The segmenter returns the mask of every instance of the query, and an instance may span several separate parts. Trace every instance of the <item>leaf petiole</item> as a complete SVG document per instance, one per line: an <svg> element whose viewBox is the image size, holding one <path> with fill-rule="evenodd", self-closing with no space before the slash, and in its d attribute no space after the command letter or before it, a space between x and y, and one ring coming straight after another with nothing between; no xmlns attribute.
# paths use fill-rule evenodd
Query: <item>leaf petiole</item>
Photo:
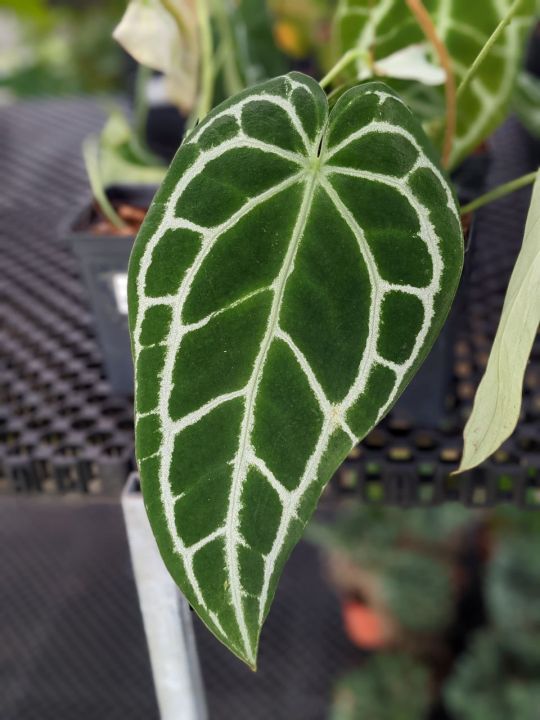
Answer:
<svg viewBox="0 0 540 720"><path fill-rule="evenodd" d="M343 55L340 59L319 82L320 88L325 89L343 69L356 60L363 59L368 67L371 67L372 63L372 58L370 53L360 48L352 48L343 54Z"/></svg>
<svg viewBox="0 0 540 720"><path fill-rule="evenodd" d="M457 89L457 99L459 99L470 83L473 79L480 66L484 61L492 48L518 11L524 0L515 0L504 17L498 25L466 73Z"/></svg>
<svg viewBox="0 0 540 720"><path fill-rule="evenodd" d="M89 136L83 142L82 149L85 166L94 198L96 202L106 218L116 227L120 229L126 228L126 224L116 212L109 200L102 182L100 167L100 145L97 136Z"/></svg>
<svg viewBox="0 0 540 720"><path fill-rule="evenodd" d="M196 0L196 9L199 33L200 53L199 66L200 70L198 99L187 120L185 138L204 118L212 108L216 75L216 62L223 62L223 58L218 57L219 48L215 54L214 50L210 12L208 0Z"/></svg>
<svg viewBox="0 0 540 720"><path fill-rule="evenodd" d="M445 89L446 111L446 122L442 153L443 166L447 167L449 162L456 131L457 119L457 101L455 79L450 55L446 46L439 36L433 20L423 4L421 0L406 0L408 6L426 37L432 45L446 74Z"/></svg>
<svg viewBox="0 0 540 720"><path fill-rule="evenodd" d="M482 195L475 200L461 207L460 212L462 216L474 211L521 188L533 183L538 175L538 170L520 177L501 185Z"/></svg>
<svg viewBox="0 0 540 720"><path fill-rule="evenodd" d="M236 56L235 43L233 32L227 6L222 0L218 0L214 5L215 18L220 30L222 58L224 74L224 79L228 95L234 95L242 91L245 85L242 79Z"/></svg>
<svg viewBox="0 0 540 720"><path fill-rule="evenodd" d="M213 51L213 41L208 0L196 0L197 15L199 24L200 39L201 47L201 82L199 101L197 109L198 120L201 121L208 113L212 109L214 86Z"/></svg>

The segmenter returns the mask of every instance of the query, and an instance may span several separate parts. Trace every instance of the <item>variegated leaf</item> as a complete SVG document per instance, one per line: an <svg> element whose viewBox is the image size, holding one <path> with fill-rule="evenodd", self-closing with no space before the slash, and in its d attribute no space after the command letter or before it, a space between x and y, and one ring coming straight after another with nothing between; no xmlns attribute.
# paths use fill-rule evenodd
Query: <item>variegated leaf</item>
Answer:
<svg viewBox="0 0 540 720"><path fill-rule="evenodd" d="M457 131L450 163L454 166L491 133L504 118L507 111L526 42L526 36L535 15L535 0L523 0L519 12L499 38L468 88L459 99ZM425 40L423 33L404 0L339 0L334 26L334 43L336 56L354 47L364 48L372 52L376 61L402 49ZM458 84L512 4L514 0L423 0L433 19L439 36L448 48ZM360 64L356 71L363 70Z"/></svg>
<svg viewBox="0 0 540 720"><path fill-rule="evenodd" d="M135 245L129 268L129 308L136 373L136 419L137 453L145 502L164 561L194 608L214 634L249 665L255 666L260 629L269 609L283 565L302 532L327 481L351 449L389 410L431 346L449 309L461 271L464 247L453 194L435 163L428 141L407 107L381 83L368 83L344 93L329 114L326 96L314 80L295 72L253 87L214 109L183 143L152 206Z"/></svg>

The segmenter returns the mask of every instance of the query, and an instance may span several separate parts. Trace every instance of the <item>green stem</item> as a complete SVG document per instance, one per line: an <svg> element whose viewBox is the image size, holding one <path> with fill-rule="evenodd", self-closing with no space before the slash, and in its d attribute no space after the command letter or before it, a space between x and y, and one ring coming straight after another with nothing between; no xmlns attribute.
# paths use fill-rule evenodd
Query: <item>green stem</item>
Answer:
<svg viewBox="0 0 540 720"><path fill-rule="evenodd" d="M208 0L196 0L196 4L199 27L201 50L201 68L200 91L197 113L198 121L202 120L212 108L214 85L213 56L213 42Z"/></svg>
<svg viewBox="0 0 540 720"><path fill-rule="evenodd" d="M222 0L218 0L214 4L216 21L219 23L219 32L221 39L221 49L223 52L223 60L224 80L228 96L235 95L244 89L245 85L242 79L238 65L235 43L230 17L230 10L227 3Z"/></svg>
<svg viewBox="0 0 540 720"><path fill-rule="evenodd" d="M94 198L106 218L116 227L120 229L124 228L126 224L116 212L109 200L102 182L100 167L99 156L100 152L99 141L95 136L89 136L83 141L82 150L87 173Z"/></svg>
<svg viewBox="0 0 540 720"><path fill-rule="evenodd" d="M135 87L134 127L138 143L140 147L147 149L146 138L146 129L149 110L149 106L147 92L147 86L152 74L152 70L148 67L142 65L138 65L136 74Z"/></svg>
<svg viewBox="0 0 540 720"><path fill-rule="evenodd" d="M319 84L322 89L326 88L332 81L345 67L359 58L363 58L368 66L370 65L370 54L363 49L357 48L353 48L344 53L344 54L340 59L329 71L322 79Z"/></svg>
<svg viewBox="0 0 540 720"><path fill-rule="evenodd" d="M494 44L495 44L504 30L509 24L520 8L524 0L515 0L504 17L498 25L466 73L459 86L457 92L457 99L459 99L474 77L480 66L485 60Z"/></svg>
<svg viewBox="0 0 540 720"><path fill-rule="evenodd" d="M189 29L185 21L184 17L182 13L173 0L162 0L162 3L165 8L174 18L179 30L180 35L186 37L189 33Z"/></svg>
<svg viewBox="0 0 540 720"><path fill-rule="evenodd" d="M461 207L461 215L464 215L507 195L521 188L533 183L535 181L539 171L536 171L520 177L497 187L464 206Z"/></svg>
<svg viewBox="0 0 540 720"><path fill-rule="evenodd" d="M134 115L134 131L131 135L129 143L134 154L144 163L149 166L160 164L159 160L151 151L147 143L146 134L149 110L148 94L147 89L148 83L152 76L153 70L146 66L138 65L135 84Z"/></svg>

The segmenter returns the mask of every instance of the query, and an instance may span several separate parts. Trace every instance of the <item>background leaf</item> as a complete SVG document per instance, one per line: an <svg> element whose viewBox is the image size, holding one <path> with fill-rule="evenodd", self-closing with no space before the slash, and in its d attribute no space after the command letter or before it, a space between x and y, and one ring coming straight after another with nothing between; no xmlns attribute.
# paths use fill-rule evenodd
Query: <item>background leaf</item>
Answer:
<svg viewBox="0 0 540 720"><path fill-rule="evenodd" d="M522 387L525 370L540 320L540 183L537 178L534 188L525 230L523 245L513 270L506 295L501 317L485 373L476 393L473 409L464 431L464 453L458 472L462 472L478 465L494 452L512 434L519 418L522 396Z"/></svg>
<svg viewBox="0 0 540 720"><path fill-rule="evenodd" d="M214 96L216 100L221 101L256 83L284 73L288 67L285 57L275 44L272 32L272 17L267 6L266 0L214 0L213 13L216 41L216 47L214 60L217 70Z"/></svg>
<svg viewBox="0 0 540 720"><path fill-rule="evenodd" d="M236 654L254 667L261 626L268 612L283 565L311 515L324 486L355 443L387 413L430 348L448 312L459 279L463 258L462 234L454 198L419 125L401 99L381 83L369 83L352 89L339 99L329 115L326 96L314 79L294 72L251 88L214 109L183 143L152 206L135 244L129 268L129 308L136 373L136 443L143 493L153 529L168 568L208 627Z"/></svg>
<svg viewBox="0 0 540 720"><path fill-rule="evenodd" d="M196 97L198 77L199 49L197 18L195 8L195 0L130 0L122 19L114 32L114 37L137 62L150 68L163 72L166 79L166 90L171 101L187 114L193 107Z"/></svg>
<svg viewBox="0 0 540 720"><path fill-rule="evenodd" d="M523 0L520 11L498 40L467 90L463 94L458 104L458 120L456 137L451 158L451 165L455 166L502 122L506 114L525 46L527 34L535 16L535 0ZM334 53L337 58L352 47L362 47L373 52L375 60L386 57L399 50L425 40L423 33L404 0L340 0L336 13L333 36ZM489 0L465 2L461 0L423 0L434 21L439 35L448 48L458 84L514 0ZM433 136L443 138L439 127L435 127Z"/></svg>
<svg viewBox="0 0 540 720"><path fill-rule="evenodd" d="M98 145L100 172L101 182L105 188L118 184L140 184L157 185L164 179L166 168L161 159L140 146L126 117L120 110L115 110L110 115L99 138Z"/></svg>
<svg viewBox="0 0 540 720"><path fill-rule="evenodd" d="M373 654L360 668L350 672L339 681L335 690L335 695L329 720L418 720L427 717L431 701L430 682L428 671L416 660L405 654L384 652Z"/></svg>

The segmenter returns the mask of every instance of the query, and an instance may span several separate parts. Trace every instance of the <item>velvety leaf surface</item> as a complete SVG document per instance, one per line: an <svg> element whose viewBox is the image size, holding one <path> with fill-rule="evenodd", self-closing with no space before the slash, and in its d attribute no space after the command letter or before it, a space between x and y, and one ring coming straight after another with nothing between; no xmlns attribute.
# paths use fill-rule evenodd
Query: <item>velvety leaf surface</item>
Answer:
<svg viewBox="0 0 540 720"><path fill-rule="evenodd" d="M535 0L523 0L519 12L498 40L467 90L463 93L458 104L458 117L457 130L451 161L453 167L492 132L503 119L508 108L529 31L535 15ZM375 60L380 60L403 48L425 41L424 35L404 0L339 0L334 26L335 55L339 57L347 50L354 47L362 47L373 52ZM458 84L512 4L514 0L424 0L425 7L431 14L440 37L448 48Z"/></svg>
<svg viewBox="0 0 540 720"><path fill-rule="evenodd" d="M447 313L459 279L463 257L461 229L452 192L435 164L425 135L403 102L380 82L351 89L338 100L329 116L326 96L314 80L295 72L251 88L213 110L182 145L152 206L135 245L129 268L130 321L136 370L136 422L137 452L145 504L167 567L207 626L236 654L254 667L259 633L270 606L283 565L311 515L324 486L355 443L388 411L429 349Z"/></svg>

